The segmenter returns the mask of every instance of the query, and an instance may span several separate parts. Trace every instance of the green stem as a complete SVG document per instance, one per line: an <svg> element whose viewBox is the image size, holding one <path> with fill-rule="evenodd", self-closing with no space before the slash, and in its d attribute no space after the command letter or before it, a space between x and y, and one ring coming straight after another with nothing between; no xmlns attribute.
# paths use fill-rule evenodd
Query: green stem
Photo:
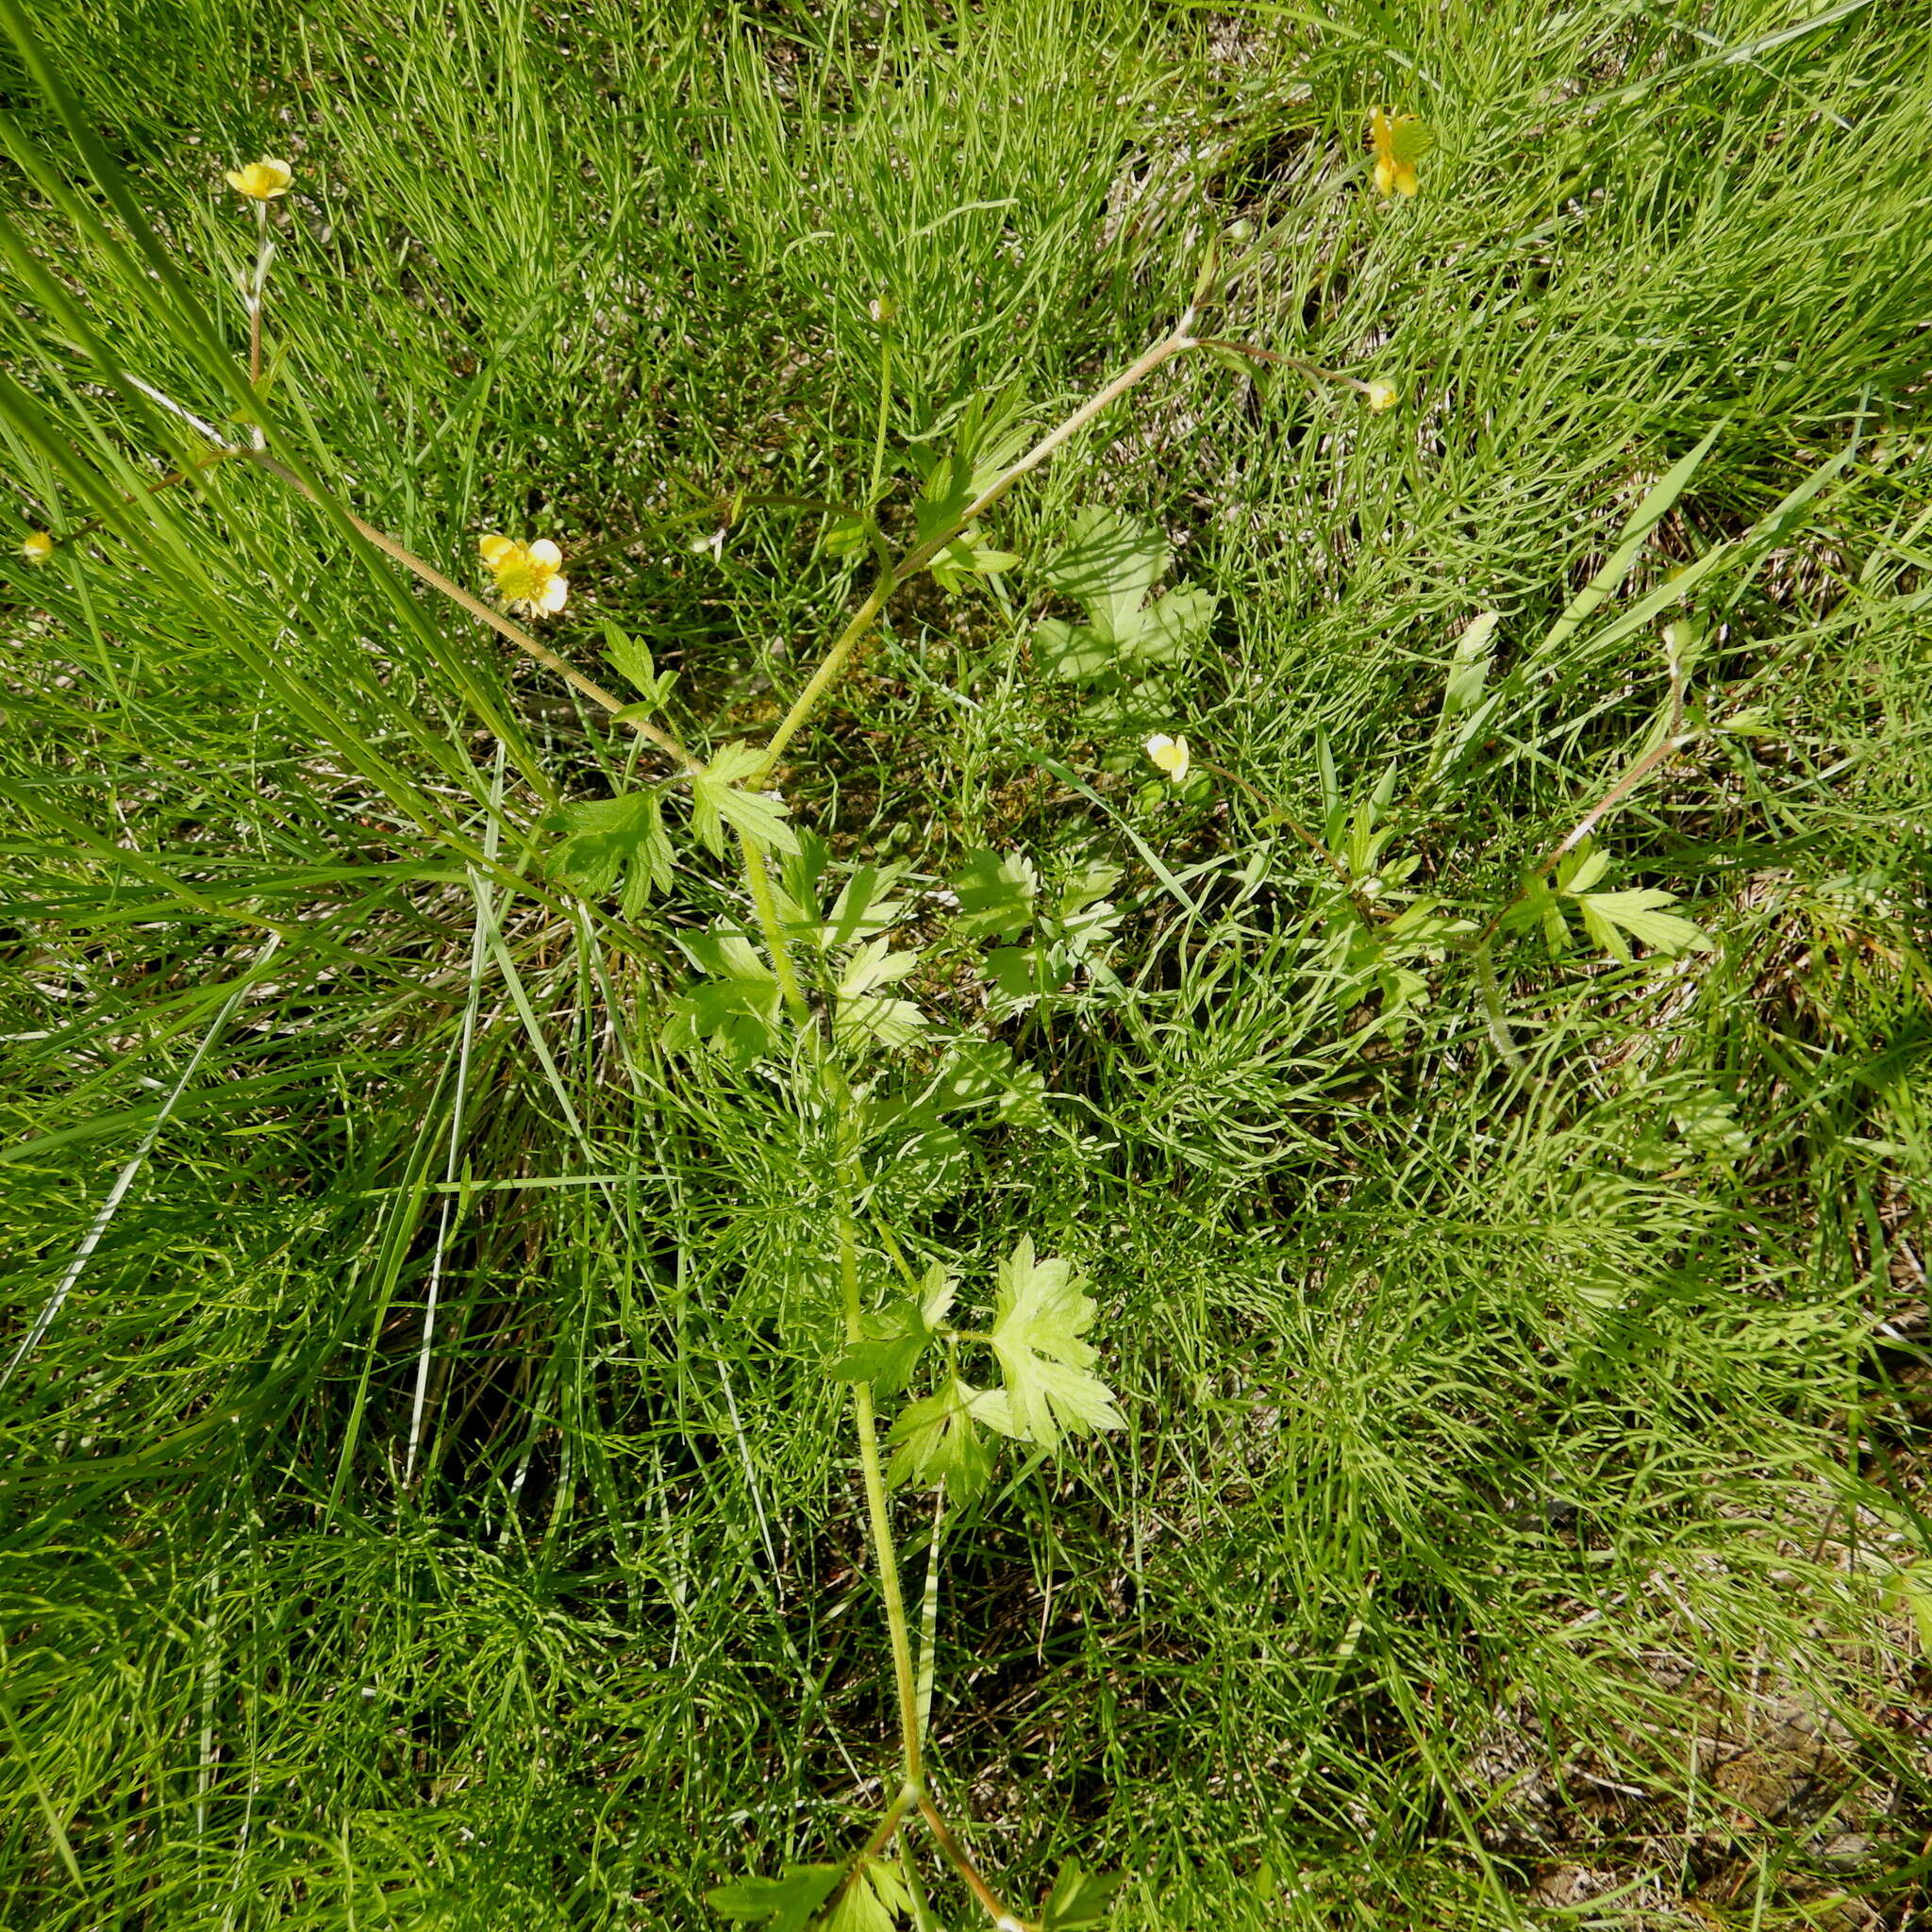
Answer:
<svg viewBox="0 0 1932 1932"><path fill-rule="evenodd" d="M853 651L865 636L896 585L896 575L882 573L866 600L854 614L767 742L758 765L742 781L749 790L759 788L790 741L808 721L826 689L836 680Z"/></svg>
<svg viewBox="0 0 1932 1932"><path fill-rule="evenodd" d="M615 713L626 708L625 702L594 683L503 614L459 586L394 540L262 452L251 449L230 449L228 453L264 469L313 502L333 508L364 540L500 634L526 655L551 670L606 711ZM635 718L624 721L672 757L687 774L704 771L704 765L669 734L648 721Z"/></svg>
<svg viewBox="0 0 1932 1932"><path fill-rule="evenodd" d="M943 1854L1002 1932L1024 1932L1024 1923L1010 1913L987 1883L927 1792L921 1788L918 1800L922 1816Z"/></svg>
<svg viewBox="0 0 1932 1932"><path fill-rule="evenodd" d="M809 1024L809 1009L799 982L773 893L764 848L756 839L741 832L739 836L746 881L756 914L786 1007L795 1023L803 1026Z"/></svg>
<svg viewBox="0 0 1932 1932"><path fill-rule="evenodd" d="M807 722L897 589L923 571L958 536L1007 494L1011 488L1113 402L1173 358L1200 345L1190 333L1195 314L1191 307L1172 332L1141 354L1134 362L1008 468L948 525L881 572L863 604L848 622L767 742L759 764L743 782L754 789L762 783L787 745Z"/></svg>
<svg viewBox="0 0 1932 1932"><path fill-rule="evenodd" d="M924 1807L920 1724L908 1624L900 1586L896 1551L892 1538L884 1475L878 1452L875 1413L869 1383L853 1384L855 1420L874 1556L886 1609L897 1696L905 1782ZM841 1218L841 1273L848 1339L855 1342L862 1338L862 1318L858 1275L856 1234L849 1199Z"/></svg>
<svg viewBox="0 0 1932 1932"><path fill-rule="evenodd" d="M916 1688L916 1718L922 1740L930 1729L930 1709L936 1673L937 1626L946 1496L943 1481L935 1490L933 1521L921 1616L921 1643Z"/></svg>

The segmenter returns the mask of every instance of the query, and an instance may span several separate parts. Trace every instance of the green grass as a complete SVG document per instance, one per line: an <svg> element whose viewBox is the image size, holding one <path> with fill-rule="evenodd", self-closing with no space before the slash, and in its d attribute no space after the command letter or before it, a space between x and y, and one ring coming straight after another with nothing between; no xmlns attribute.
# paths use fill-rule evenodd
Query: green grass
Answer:
<svg viewBox="0 0 1932 1932"><path fill-rule="evenodd" d="M882 289L899 301L888 472L971 396L1016 384L1044 427L1174 322L1210 228L1252 221L1224 332L1405 388L1395 411L1191 359L1158 375L1008 502L995 535L1031 559L1093 501L1161 525L1219 610L1171 724L1300 819L1321 819L1323 742L1351 800L1393 770L1396 847L1448 907L1483 918L1642 747L1666 697L1657 625L1617 617L1714 546L1689 744L1604 827L1620 884L1675 891L1712 950L1627 966L1503 942L1508 1058L1457 953L1406 1026L1342 998L1320 950L1323 870L1237 791L1156 804L1026 650L1047 596L1024 562L995 592L912 592L778 774L800 823L937 889L977 845L1124 865L1118 976L989 1022L963 948L941 939L919 990L946 1027L1004 1039L1056 1093L1045 1118L891 1170L879 1207L905 1244L981 1284L1024 1232L1089 1269L1128 1427L1024 1473L948 1531L934 1739L941 1784L987 1866L1030 1901L1067 1852L1128 1873L1117 1926L1905 1925L1926 1888L1925 1655L1887 1582L1925 1553L1924 1070L1932 757L1924 9L1775 5L1195 9L1105 0L864 8L116 1L35 16L33 54L74 92L94 158L9 42L2 424L20 529L106 518L101 536L5 575L5 1332L0 1923L24 1928L703 1925L708 1885L845 1847L891 1765L891 1699L845 1407L821 1375L830 1253L819 1126L785 1083L663 1054L680 932L738 906L729 871L685 848L674 894L635 919L545 876L541 819L648 766L566 691L268 476L236 465L124 507L197 440L119 375L225 417L252 230L220 172L266 152L297 167L268 308L279 447L465 584L480 529L558 536L574 591L548 640L595 676L610 615L682 674L672 720L689 743L756 734L801 684L855 590L799 511L749 511L715 558L690 548L734 491L853 500L873 473ZM1713 448L1600 615L1539 649L1647 487L1713 428ZM1431 757L1454 639L1497 608L1496 711L1461 757ZM1381 100L1436 125L1417 201L1386 205L1366 185L1362 128ZM145 258L94 159L154 225Z"/></svg>

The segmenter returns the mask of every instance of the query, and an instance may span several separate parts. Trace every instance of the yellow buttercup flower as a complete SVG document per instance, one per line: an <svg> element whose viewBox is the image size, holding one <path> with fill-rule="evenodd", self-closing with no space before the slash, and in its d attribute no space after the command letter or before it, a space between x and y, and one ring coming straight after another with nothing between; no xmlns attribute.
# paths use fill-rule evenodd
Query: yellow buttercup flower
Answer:
<svg viewBox="0 0 1932 1932"><path fill-rule="evenodd" d="M1363 392L1367 406L1372 411L1380 412L1394 407L1400 401L1400 391L1394 384L1383 379L1374 379L1364 386Z"/></svg>
<svg viewBox="0 0 1932 1932"><path fill-rule="evenodd" d="M52 538L47 532L36 529L29 532L21 546L21 554L29 563L40 564L47 560L54 547Z"/></svg>
<svg viewBox="0 0 1932 1932"><path fill-rule="evenodd" d="M1164 734L1156 734L1146 741L1145 750L1151 761L1163 772L1171 782L1177 785L1186 780L1190 768L1190 752L1186 738L1172 738Z"/></svg>
<svg viewBox="0 0 1932 1932"><path fill-rule="evenodd" d="M487 534L478 541L482 560L494 575L496 591L508 607L532 616L556 614L565 607L568 591L568 579L558 572L562 557L556 543L545 538L525 544L497 534Z"/></svg>
<svg viewBox="0 0 1932 1932"><path fill-rule="evenodd" d="M292 181L292 169L287 161L265 157L239 170L226 172L225 178L230 187L245 196L263 202L284 194Z"/></svg>
<svg viewBox="0 0 1932 1932"><path fill-rule="evenodd" d="M1433 139L1420 117L1410 114L1391 116L1379 105L1371 110L1371 132L1374 153L1374 180L1379 192L1386 196L1395 194L1411 198L1418 191L1416 162Z"/></svg>

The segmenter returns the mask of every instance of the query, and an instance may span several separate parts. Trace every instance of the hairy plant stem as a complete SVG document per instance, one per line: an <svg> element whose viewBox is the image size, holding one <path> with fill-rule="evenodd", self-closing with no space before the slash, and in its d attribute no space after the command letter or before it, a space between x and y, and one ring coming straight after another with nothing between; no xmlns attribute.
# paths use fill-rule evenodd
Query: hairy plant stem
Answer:
<svg viewBox="0 0 1932 1932"><path fill-rule="evenodd" d="M886 1610L897 1697L905 1783L924 1796L922 1746L908 1622L901 1591L895 1544L892 1538L884 1475L878 1451L875 1415L870 1383L853 1383L855 1422L874 1558ZM840 1224L840 1267L848 1341L857 1343L863 1334L849 1169Z"/></svg>
<svg viewBox="0 0 1932 1932"><path fill-rule="evenodd" d="M810 1011L794 966L773 893L766 852L755 837L740 832L739 837L745 878L754 908L788 1012L802 1029L809 1026Z"/></svg>
<svg viewBox="0 0 1932 1932"><path fill-rule="evenodd" d="M922 1786L917 1796L921 1814L942 1852L1001 1931L1025 1932L1021 1921L1009 1912L989 1885L967 1852L959 1842L929 1793Z"/></svg>

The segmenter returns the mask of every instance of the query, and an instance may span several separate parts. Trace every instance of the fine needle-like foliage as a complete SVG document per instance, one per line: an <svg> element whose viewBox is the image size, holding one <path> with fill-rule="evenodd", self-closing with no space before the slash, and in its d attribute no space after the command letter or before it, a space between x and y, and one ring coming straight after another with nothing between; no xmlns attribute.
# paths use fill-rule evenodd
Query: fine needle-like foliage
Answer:
<svg viewBox="0 0 1932 1932"><path fill-rule="evenodd" d="M1879 8L1058 5L308 8L180 0L34 12L0 0L0 427L18 524L0 563L8 1291L0 1322L0 1921L41 1928L756 1926L790 1932L1580 1924L1869 1932L1911 1924L1926 1887L1928 1605L1924 855L1932 819L1923 33Z"/></svg>

